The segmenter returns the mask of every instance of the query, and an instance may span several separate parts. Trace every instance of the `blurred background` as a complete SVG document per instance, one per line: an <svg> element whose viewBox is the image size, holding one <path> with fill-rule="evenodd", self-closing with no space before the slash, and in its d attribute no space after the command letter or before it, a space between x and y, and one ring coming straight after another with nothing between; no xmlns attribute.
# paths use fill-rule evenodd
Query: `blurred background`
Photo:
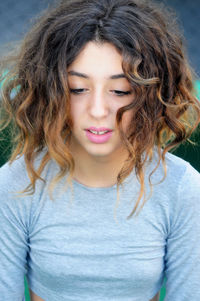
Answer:
<svg viewBox="0 0 200 301"><path fill-rule="evenodd" d="M13 41L20 40L26 32L27 32L31 25L31 20L33 20L35 16L48 7L54 0L17 0L19 1L11 0L0 0L0 47L2 48L3 44L12 42ZM184 32L187 42L189 58L192 65L200 77L200 60L199 49L198 45L200 37L200 28L199 24L200 16L200 0L157 0L157 2L162 2L169 6L175 10L180 24Z"/></svg>
<svg viewBox="0 0 200 301"><path fill-rule="evenodd" d="M10 47L12 43L21 40L31 26L32 21L34 21L35 16L39 14L51 4L54 0L0 0L0 54L6 53L8 48ZM185 42L188 52L189 62L200 79L200 53L199 49L200 33L200 0L157 0L157 2L162 2L174 9L177 15L177 19L186 40ZM179 156L188 161L197 169L200 171L200 136L198 129L192 137L196 144L196 146L187 144L187 143L180 146L174 153ZM7 138L0 142L0 167L8 160L10 151L9 138L9 131L5 129L3 136ZM196 89L196 93L200 99L200 86L199 81L195 81ZM161 292L160 301L164 300L165 290L164 284ZM26 279L25 282L26 289L25 293L26 297L26 301L30 300L29 297Z"/></svg>

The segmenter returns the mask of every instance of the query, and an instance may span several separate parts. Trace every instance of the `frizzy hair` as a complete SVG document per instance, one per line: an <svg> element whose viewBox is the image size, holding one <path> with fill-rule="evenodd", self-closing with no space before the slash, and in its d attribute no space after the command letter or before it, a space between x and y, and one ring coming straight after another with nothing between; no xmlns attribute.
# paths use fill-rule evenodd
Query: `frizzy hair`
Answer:
<svg viewBox="0 0 200 301"><path fill-rule="evenodd" d="M140 191L134 208L128 218L135 213L140 202L145 193L145 164L152 159L155 149L158 154L158 161L152 173L153 174L161 161L165 169L164 179L166 175L166 167L165 158L166 152L188 139L199 123L200 117L200 109L198 101L194 96L192 71L188 64L183 44L183 39L179 31L172 13L162 6L150 1L136 0L65 0L47 10L36 22L21 44L18 55L2 61L2 70L5 70L5 61L8 67L3 87L2 100L2 105L6 114L6 122L2 119L2 129L12 123L13 138L13 149L10 164L15 160L23 155L30 180L30 185L24 189L23 193L34 193L37 179L44 180L41 176L42 172L49 161L54 160L60 168L58 173L51 183L50 190L69 172L69 184L72 180L75 165L73 157L69 150L69 145L73 124L70 115L70 94L67 78L67 69L81 51L88 41L99 43L107 42L113 44L123 57L123 72L134 90L134 98L131 104L118 110L116 119L122 141L126 147L129 155L117 178L117 192L119 187L134 168L140 183ZM133 112L133 120L130 126L128 136L123 133L121 124L123 113L131 108ZM35 170L34 163L36 158L43 150L44 154L39 167Z"/></svg>

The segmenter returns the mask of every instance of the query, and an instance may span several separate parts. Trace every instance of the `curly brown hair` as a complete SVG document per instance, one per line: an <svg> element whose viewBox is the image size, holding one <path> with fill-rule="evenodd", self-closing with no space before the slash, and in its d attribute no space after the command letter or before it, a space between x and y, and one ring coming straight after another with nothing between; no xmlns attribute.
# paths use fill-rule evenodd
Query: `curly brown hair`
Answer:
<svg viewBox="0 0 200 301"><path fill-rule="evenodd" d="M128 219L134 214L145 192L144 175L144 166L152 157L155 150L159 153L158 161L151 175L155 172L161 161L165 171L163 181L166 176L165 156L167 152L189 138L191 134L199 124L200 116L200 107L193 90L193 81L194 77L187 61L182 35L178 28L174 14L167 8L151 1L137 0L65 0L47 10L36 21L32 29L26 36L20 47L18 55L2 60L1 67L2 72L1 79L5 78L2 95L2 105L6 114L2 120L2 129L12 123L13 141L13 149L10 163L23 155L30 180L30 185L24 189L23 193L34 193L37 179L44 180L41 175L44 168L50 160L55 160L60 169L50 186L51 192L56 183L69 172L68 180L71 184L75 165L73 157L69 150L68 144L71 136L73 124L70 115L70 91L68 85L67 69L84 47L88 41L108 42L115 46L122 56L124 73L134 91L134 101L129 105L118 110L116 118L122 140L128 151L129 155L117 178L117 192L119 187L134 168L141 185L139 195L135 206ZM123 133L121 125L123 112L131 109L134 113L133 121L130 126L130 132L128 136ZM43 150L44 152L39 168L35 169L34 162L36 158Z"/></svg>

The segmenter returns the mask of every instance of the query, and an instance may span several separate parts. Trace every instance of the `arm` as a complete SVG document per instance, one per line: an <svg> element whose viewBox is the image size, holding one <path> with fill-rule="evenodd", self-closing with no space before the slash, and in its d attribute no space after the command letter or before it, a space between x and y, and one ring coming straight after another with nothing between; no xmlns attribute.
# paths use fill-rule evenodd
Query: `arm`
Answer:
<svg viewBox="0 0 200 301"><path fill-rule="evenodd" d="M16 175L13 169L6 164L0 170L0 225L1 223L0 232L0 261L1 265L0 272L0 299L8 301L22 301L24 296L24 276L26 273L26 258L28 250L28 235L27 233L25 216L27 212L24 212L22 197L14 199L9 191L11 189L15 187L20 174Z"/></svg>
<svg viewBox="0 0 200 301"><path fill-rule="evenodd" d="M31 289L29 289L30 297L30 301L44 301L42 298L33 293Z"/></svg>
<svg viewBox="0 0 200 301"><path fill-rule="evenodd" d="M186 301L190 300L195 301L200 301L200 288L199 284L200 280L200 177L199 173L188 164L187 170L180 181L180 185L177 189L178 195L174 197L173 204L173 208L171 208L171 216L169 233L167 239L165 261L166 289L166 294L165 301Z"/></svg>
<svg viewBox="0 0 200 301"><path fill-rule="evenodd" d="M160 293L159 291L150 301L159 301Z"/></svg>

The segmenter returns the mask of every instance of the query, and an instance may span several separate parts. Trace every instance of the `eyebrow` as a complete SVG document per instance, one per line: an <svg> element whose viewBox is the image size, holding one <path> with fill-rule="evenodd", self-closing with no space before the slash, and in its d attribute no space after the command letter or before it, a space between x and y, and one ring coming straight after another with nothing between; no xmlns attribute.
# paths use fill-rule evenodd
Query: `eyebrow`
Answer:
<svg viewBox="0 0 200 301"><path fill-rule="evenodd" d="M91 78L87 75L83 73L77 72L72 70L67 73L72 76L76 76L87 79ZM112 75L108 78L110 79L115 79L126 78L124 74L122 72L121 74L118 74Z"/></svg>

